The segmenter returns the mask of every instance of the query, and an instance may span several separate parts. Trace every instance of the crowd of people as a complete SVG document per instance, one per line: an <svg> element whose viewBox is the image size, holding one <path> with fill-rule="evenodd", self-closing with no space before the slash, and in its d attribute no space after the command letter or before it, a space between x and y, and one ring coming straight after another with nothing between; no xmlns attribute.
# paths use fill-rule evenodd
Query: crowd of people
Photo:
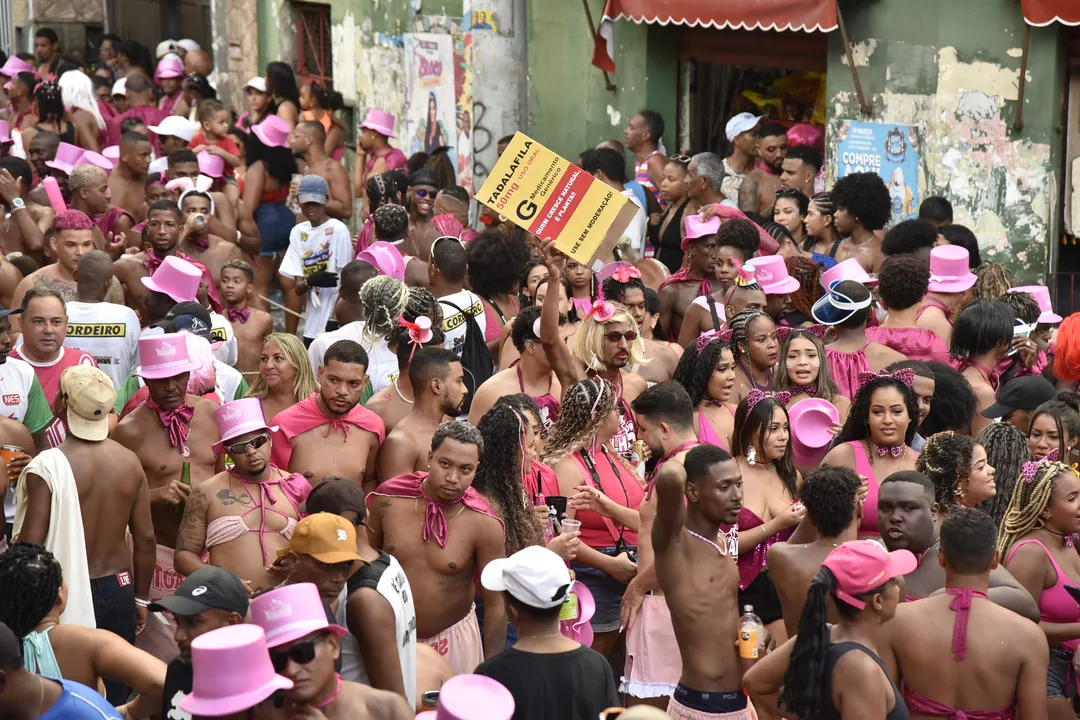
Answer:
<svg viewBox="0 0 1080 720"><path fill-rule="evenodd" d="M925 199L916 218L889 226L893 199L877 174L851 173L824 191L821 137L741 113L725 124L731 153L667 154L660 149L665 121L650 109L633 115L624 136L580 153L579 166L639 207L610 256L580 261L514 225L460 188L446 147L408 157L394 146L395 116L373 108L358 127L355 164L347 171L339 95L276 61L245 85L246 109L219 101L210 56L190 40L164 41L156 51L108 35L94 66L66 57L53 30L41 28L32 54L5 58L0 119L0 397L0 451L6 525L0 563L0 718L427 718L468 720L638 718L1075 718L1080 627L1080 470L1080 315L1058 316L1046 286L1014 283L1005 266L981 261L978 240L940 196Z"/></svg>

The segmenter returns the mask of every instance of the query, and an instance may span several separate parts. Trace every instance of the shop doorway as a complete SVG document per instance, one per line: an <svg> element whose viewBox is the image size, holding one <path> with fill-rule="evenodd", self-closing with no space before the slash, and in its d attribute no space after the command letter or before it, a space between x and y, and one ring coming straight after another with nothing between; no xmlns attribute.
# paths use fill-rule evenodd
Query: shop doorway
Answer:
<svg viewBox="0 0 1080 720"><path fill-rule="evenodd" d="M1053 276L1055 283L1055 307L1060 315L1066 316L1080 309L1080 27L1066 27L1062 28L1066 36L1067 90L1067 101L1065 105L1065 158L1062 206L1063 214L1062 232Z"/></svg>

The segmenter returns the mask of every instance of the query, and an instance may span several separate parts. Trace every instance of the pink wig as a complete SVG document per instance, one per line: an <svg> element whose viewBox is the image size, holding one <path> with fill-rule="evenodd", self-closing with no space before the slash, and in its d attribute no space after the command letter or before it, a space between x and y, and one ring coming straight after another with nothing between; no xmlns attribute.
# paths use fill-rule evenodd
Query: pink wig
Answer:
<svg viewBox="0 0 1080 720"><path fill-rule="evenodd" d="M84 212L74 209L68 209L56 214L54 222L54 226L58 231L79 230L90 230L94 227L93 222Z"/></svg>
<svg viewBox="0 0 1080 720"><path fill-rule="evenodd" d="M821 152L823 148L824 135L821 129L809 124L803 123L792 125L787 132L787 136L788 142L790 147L803 146L809 146Z"/></svg>

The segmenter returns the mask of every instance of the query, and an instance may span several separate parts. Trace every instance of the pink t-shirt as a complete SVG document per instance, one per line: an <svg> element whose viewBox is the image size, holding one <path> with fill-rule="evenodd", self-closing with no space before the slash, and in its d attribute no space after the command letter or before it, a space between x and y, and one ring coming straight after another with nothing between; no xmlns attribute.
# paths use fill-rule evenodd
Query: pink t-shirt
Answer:
<svg viewBox="0 0 1080 720"><path fill-rule="evenodd" d="M20 352L21 346L12 350L10 356L22 360L33 367L44 394L51 407L55 407L55 400L60 391L59 384L61 375L66 368L77 365L87 365L97 367L97 363L91 354L81 349L66 347L61 347L59 356L54 361L43 363L32 361ZM47 429L47 434L51 447L57 447L67 435L62 421L58 416Z"/></svg>

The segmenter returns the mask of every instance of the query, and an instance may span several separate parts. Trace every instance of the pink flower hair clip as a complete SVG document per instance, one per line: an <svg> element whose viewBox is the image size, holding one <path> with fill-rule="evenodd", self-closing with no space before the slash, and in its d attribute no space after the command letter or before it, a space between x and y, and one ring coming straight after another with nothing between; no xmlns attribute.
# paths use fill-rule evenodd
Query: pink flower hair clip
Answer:
<svg viewBox="0 0 1080 720"><path fill-rule="evenodd" d="M615 307L612 303L602 300L596 300L593 304L585 316L587 320L591 315L599 323L605 323L611 319L615 313Z"/></svg>
<svg viewBox="0 0 1080 720"><path fill-rule="evenodd" d="M631 266L621 266L615 270L612 276L616 281L622 284L626 284L632 279L641 279L641 272L635 267Z"/></svg>

